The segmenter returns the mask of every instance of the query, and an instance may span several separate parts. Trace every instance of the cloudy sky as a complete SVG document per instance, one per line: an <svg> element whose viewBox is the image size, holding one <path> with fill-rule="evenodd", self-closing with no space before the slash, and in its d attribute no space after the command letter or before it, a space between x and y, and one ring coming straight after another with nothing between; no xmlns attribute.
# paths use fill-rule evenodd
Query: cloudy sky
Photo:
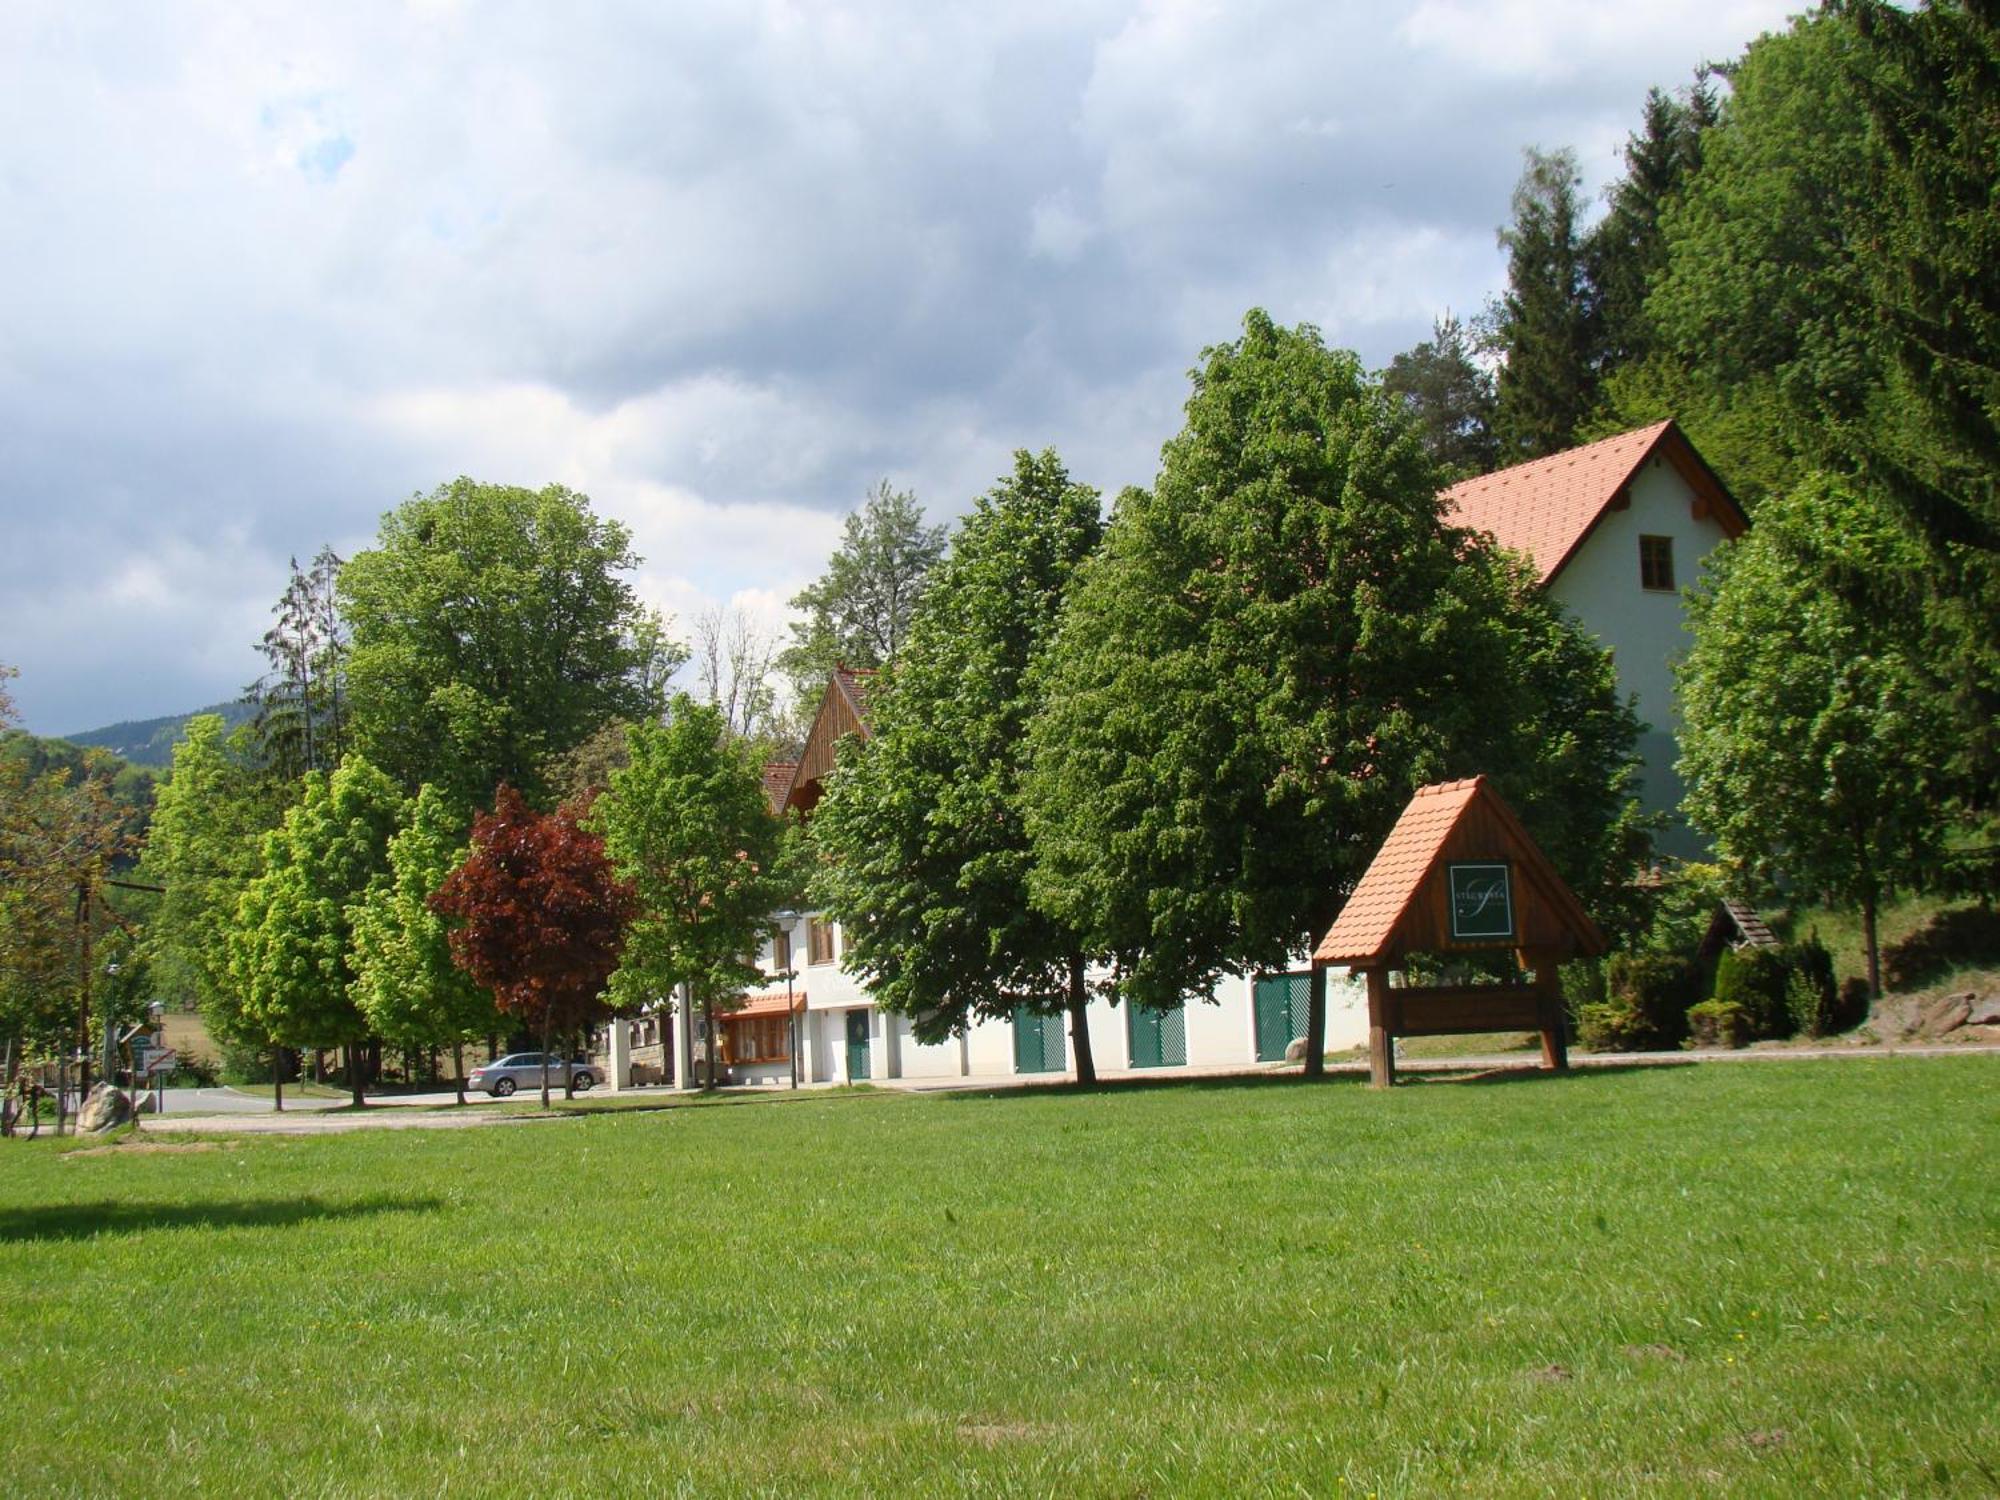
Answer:
<svg viewBox="0 0 2000 1500"><path fill-rule="evenodd" d="M1503 274L1495 237L1526 144L1575 146L1593 190L1608 179L1649 84L1675 85L1782 21L1788 7L1763 0L1279 0L1224 3L670 3L124 4L12 0L0 9L0 651L28 728L53 734L232 697L260 668L254 650L293 553L365 547L383 510L452 476L575 486L635 532L642 595L686 621L708 603L735 603L776 625L786 599L821 570L844 513L884 476L949 517L1003 472L1014 447L1056 445L1077 476L1106 490L1149 480L1201 347L1231 337L1249 305L1312 323L1377 366L1423 336L1441 308L1476 312Z"/></svg>

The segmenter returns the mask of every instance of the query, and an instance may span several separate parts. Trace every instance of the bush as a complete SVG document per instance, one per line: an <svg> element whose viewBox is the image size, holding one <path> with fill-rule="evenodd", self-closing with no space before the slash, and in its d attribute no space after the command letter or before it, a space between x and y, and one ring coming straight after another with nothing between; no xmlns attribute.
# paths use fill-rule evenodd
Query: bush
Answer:
<svg viewBox="0 0 2000 1500"><path fill-rule="evenodd" d="M1605 967L1606 1000L1580 1006L1577 1015L1580 1039L1590 1049L1610 1051L1656 1050L1678 1046L1687 1033L1689 1007L1700 998L1704 975L1702 967L1694 960L1659 954L1623 954L1614 956Z"/></svg>
<svg viewBox="0 0 2000 1500"><path fill-rule="evenodd" d="M1785 999L1796 1032L1813 1037L1832 1035L1853 1026L1864 1012L1849 1015L1844 1007L1836 980L1831 955L1814 932L1802 941L1791 945L1784 951L1790 968Z"/></svg>
<svg viewBox="0 0 2000 1500"><path fill-rule="evenodd" d="M1745 948L1723 952L1717 964L1713 996L1716 1005L1732 1007L1740 1014L1739 1031L1743 1041L1773 1039L1791 1035L1794 1029L1788 998L1788 986L1792 971L1784 950L1776 948Z"/></svg>
<svg viewBox="0 0 2000 1500"><path fill-rule="evenodd" d="M1751 1019L1739 1004L1715 997L1691 1007L1687 1013L1690 1046L1740 1048L1753 1039Z"/></svg>

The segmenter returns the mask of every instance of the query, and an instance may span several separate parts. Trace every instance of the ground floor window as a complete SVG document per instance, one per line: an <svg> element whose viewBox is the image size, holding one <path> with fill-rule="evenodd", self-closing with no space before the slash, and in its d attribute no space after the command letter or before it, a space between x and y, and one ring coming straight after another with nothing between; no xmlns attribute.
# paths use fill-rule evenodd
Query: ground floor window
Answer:
<svg viewBox="0 0 2000 1500"><path fill-rule="evenodd" d="M734 1064L789 1061L791 1055L789 1018L782 1015L723 1019L720 1041L723 1062Z"/></svg>

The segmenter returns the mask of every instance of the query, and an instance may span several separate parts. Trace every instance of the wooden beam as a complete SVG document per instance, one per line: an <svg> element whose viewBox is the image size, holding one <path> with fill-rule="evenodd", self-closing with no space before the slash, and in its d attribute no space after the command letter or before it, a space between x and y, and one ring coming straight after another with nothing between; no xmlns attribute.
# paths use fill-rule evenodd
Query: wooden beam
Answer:
<svg viewBox="0 0 2000 1500"><path fill-rule="evenodd" d="M1512 1030L1540 1030L1544 1021L1540 996L1534 989L1500 986L1458 986L1406 989L1396 992L1397 1010L1395 1033L1410 1036L1460 1034Z"/></svg>
<svg viewBox="0 0 2000 1500"><path fill-rule="evenodd" d="M1566 1020L1560 987L1559 972L1555 964L1545 964L1535 969L1535 986L1542 1014L1540 1025L1544 1065L1552 1070L1564 1071L1568 1069L1566 1042Z"/></svg>
<svg viewBox="0 0 2000 1500"><path fill-rule="evenodd" d="M1365 970L1368 997L1370 1074L1372 1087L1385 1088L1393 1086L1395 1073L1392 1026L1395 1019L1396 1000L1389 989L1386 970L1378 967Z"/></svg>

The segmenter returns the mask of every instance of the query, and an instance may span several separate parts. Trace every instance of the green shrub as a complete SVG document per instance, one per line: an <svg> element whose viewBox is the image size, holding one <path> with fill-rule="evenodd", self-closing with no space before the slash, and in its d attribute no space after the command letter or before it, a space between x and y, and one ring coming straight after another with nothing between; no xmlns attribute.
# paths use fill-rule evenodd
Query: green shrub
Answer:
<svg viewBox="0 0 2000 1500"><path fill-rule="evenodd" d="M1828 1036L1847 1029L1860 1020L1860 1014L1848 1015L1843 1007L1830 953L1814 933L1784 949L1789 969L1786 992L1787 1007L1796 1033L1814 1037Z"/></svg>
<svg viewBox="0 0 2000 1500"><path fill-rule="evenodd" d="M1696 961L1666 954L1616 954L1605 966L1606 997L1602 1002L1586 1003L1577 1009L1579 1037L1589 1049L1610 1051L1654 1050L1677 1047L1687 1034L1687 1011L1700 997L1705 972Z"/></svg>
<svg viewBox="0 0 2000 1500"><path fill-rule="evenodd" d="M1732 1001L1712 998L1691 1007L1687 1012L1690 1045L1703 1048L1722 1047L1734 1048L1743 1046L1753 1039L1749 1017L1740 1005Z"/></svg>
<svg viewBox="0 0 2000 1500"><path fill-rule="evenodd" d="M1740 1012L1745 1041L1771 1039L1792 1035L1794 1028L1788 997L1788 982L1792 971L1782 948L1745 948L1723 952L1717 964L1713 996L1716 1003L1733 1007Z"/></svg>

